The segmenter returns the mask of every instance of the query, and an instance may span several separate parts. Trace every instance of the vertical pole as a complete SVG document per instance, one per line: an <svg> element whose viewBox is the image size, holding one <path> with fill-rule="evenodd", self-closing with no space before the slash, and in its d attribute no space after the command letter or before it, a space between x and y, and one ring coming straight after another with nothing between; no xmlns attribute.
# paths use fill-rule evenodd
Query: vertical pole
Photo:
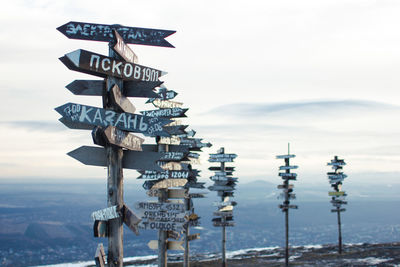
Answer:
<svg viewBox="0 0 400 267"><path fill-rule="evenodd" d="M227 267L226 254L226 227L225 229L226 217L224 216L222 216L222 254L222 267ZM221 171L224 172L225 170L225 162L221 162ZM224 154L224 148L220 148L221 154ZM222 201L224 201L224 196L221 196Z"/></svg>
<svg viewBox="0 0 400 267"><path fill-rule="evenodd" d="M341 208L337 207L337 211L338 225L338 246L339 254L343 253L342 252L342 242L341 225L340 209Z"/></svg>
<svg viewBox="0 0 400 267"><path fill-rule="evenodd" d="M222 228L222 267L227 267L226 254L226 228L224 224L225 224L226 220L225 221L226 217L224 216L222 216L222 220L221 220L223 225Z"/></svg>
<svg viewBox="0 0 400 267"><path fill-rule="evenodd" d="M167 231L164 231L160 229L158 232L158 266L161 267L166 267L167 265ZM160 194L158 198L158 203L163 203L167 201L168 197L168 189L159 189ZM161 152L166 152L168 149L167 145L159 144L158 147L158 151Z"/></svg>
<svg viewBox="0 0 400 267"><path fill-rule="evenodd" d="M287 177L284 182L285 186L285 205L287 206L285 212L285 266L289 266L289 206L289 181ZM289 158L286 158L285 161L285 165L288 166L290 165ZM286 173L288 173L291 171L288 169L287 168ZM289 153L289 143L288 145L288 155Z"/></svg>
<svg viewBox="0 0 400 267"><path fill-rule="evenodd" d="M110 145L106 145L107 161L107 203L109 207L116 205L121 208L124 203L123 196L123 173L122 162L123 152L121 148L114 147ZM107 261L108 267L123 267L123 233L122 216L109 221L108 251L108 256ZM103 99L103 106L109 109L113 109L109 102L107 97L109 89L116 83L122 91L122 80L116 79L112 77L107 77L107 87ZM109 47L109 57L115 58L116 56L113 50Z"/></svg>
<svg viewBox="0 0 400 267"><path fill-rule="evenodd" d="M184 260L184 262L183 267L189 267L189 260L190 250L188 238L189 236L189 222L184 226L185 242ZM191 199L192 198L188 197L186 198L185 199L185 206L187 211L189 211L191 207L190 206Z"/></svg>

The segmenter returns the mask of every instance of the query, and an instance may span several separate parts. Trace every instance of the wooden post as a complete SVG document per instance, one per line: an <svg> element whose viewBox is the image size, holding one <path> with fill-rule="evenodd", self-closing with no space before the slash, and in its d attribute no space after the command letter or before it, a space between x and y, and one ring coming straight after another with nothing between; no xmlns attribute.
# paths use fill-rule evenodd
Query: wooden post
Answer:
<svg viewBox="0 0 400 267"><path fill-rule="evenodd" d="M189 232L189 222L184 226L185 241L184 260L183 267L189 267L190 265L189 257L190 253L190 249L189 242L188 238L190 233ZM185 206L187 211L189 211L191 207L190 206L191 198L188 196L189 197L185 198Z"/></svg>
<svg viewBox="0 0 400 267"><path fill-rule="evenodd" d="M168 237L167 235L167 231L159 230L158 233L158 266L161 267L166 267L167 265L167 241ZM168 189L159 189L160 194L158 198L158 202L160 203L164 203L167 201L168 197ZM167 152L168 150L168 145L159 144L158 147L158 152Z"/></svg>
<svg viewBox="0 0 400 267"><path fill-rule="evenodd" d="M338 227L338 249L340 255L342 252L342 242L341 225L340 208L341 207L337 207L337 211Z"/></svg>
<svg viewBox="0 0 400 267"><path fill-rule="evenodd" d="M285 211L285 266L289 266L289 207L287 207ZM287 179L285 179L284 184L286 189L285 192L285 200L284 204L288 206L289 204L289 180ZM285 161L285 165L288 166L290 165L289 158L286 158ZM284 172L288 173L291 171L288 169ZM288 145L288 155L289 153L289 143Z"/></svg>
<svg viewBox="0 0 400 267"><path fill-rule="evenodd" d="M110 145L106 145L107 161L107 188L108 192L107 196L108 207L117 205L118 207L122 207L124 203L123 196L123 174L122 161L123 153L122 149ZM123 225L122 216L109 221L108 253L107 264L108 262L108 267L123 267ZM107 92L104 93L103 98L103 104L104 108L110 109L114 108L109 101L107 96L108 91L116 84L120 87L121 91L123 85L122 80L111 77L107 77ZM109 56L115 58L117 57L113 50L109 47Z"/></svg>
<svg viewBox="0 0 400 267"><path fill-rule="evenodd" d="M226 218L225 216L222 216L222 220L221 220L223 225L222 228L222 267L227 267L226 252L226 230L225 226ZM225 170L225 162L221 162L221 171L224 172ZM223 155L224 152L224 148L221 148L220 151ZM224 197L222 195L222 201L224 201Z"/></svg>

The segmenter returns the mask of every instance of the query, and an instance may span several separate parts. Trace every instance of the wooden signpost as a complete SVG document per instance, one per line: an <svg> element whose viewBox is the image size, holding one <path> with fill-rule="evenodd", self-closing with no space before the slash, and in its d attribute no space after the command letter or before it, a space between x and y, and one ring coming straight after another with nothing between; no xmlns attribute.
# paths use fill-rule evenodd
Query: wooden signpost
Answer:
<svg viewBox="0 0 400 267"><path fill-rule="evenodd" d="M279 155L275 157L278 159L285 159L285 165L279 167L279 170L285 171L278 174L283 179L283 184L278 185L278 189L283 189L283 193L280 194L284 199L284 203L278 206L285 214L285 266L289 266L289 209L296 209L299 207L296 205L290 205L290 200L295 198L295 194L292 193L294 186L293 184L289 184L289 180L290 181L296 180L297 174L291 172L291 170L299 168L298 166L290 165L290 159L295 157L295 155L290 153L290 146L288 143L288 154L284 155Z"/></svg>
<svg viewBox="0 0 400 267"><path fill-rule="evenodd" d="M212 219L214 227L222 227L222 267L227 267L226 250L226 227L231 227L236 225L233 221L233 208L237 203L229 200L229 197L233 197L233 192L238 178L231 177L234 167L225 167L226 162L232 162L238 156L235 154L226 154L223 147L218 150L216 154L210 154L208 161L211 162L219 162L221 166L213 167L209 167L209 170L215 171L215 175L210 177L211 180L214 181L214 185L207 187L211 191L217 191L219 196L221 197L221 202L214 203L218 208L218 212L214 212L214 216L218 216Z"/></svg>
<svg viewBox="0 0 400 267"><path fill-rule="evenodd" d="M342 184L343 180L348 176L341 171L346 164L343 159L339 159L337 155L330 162L326 164L333 167L334 172L329 172L327 173L329 181L332 187L336 191L329 192L329 196L331 196L331 204L337 209L332 209L331 212L337 212L338 230L338 251L340 255L342 252L342 243L341 222L341 218L340 213L346 211L340 206L348 203L344 199L347 194L343 191L341 191Z"/></svg>
<svg viewBox="0 0 400 267"><path fill-rule="evenodd" d="M141 145L143 152L157 152L163 156L156 162L161 169L156 171L149 168L143 168L139 170L141 175L137 179L147 179L143 184L143 188L147 190L147 195L151 197L157 197L159 202L147 202L147 208L137 206L136 208L141 210L141 220L139 227L144 230L158 230L158 240L150 241L148 245L152 249L158 249L158 266L163 267L167 266L167 254L168 250L184 250L184 258L183 267L189 267L189 241L198 239L199 234L189 236L189 227L199 225L199 217L196 215L194 220L194 210L191 197L205 197L200 194L194 195L189 193L189 188L204 188L203 183L197 183L197 178L199 171L192 169L191 164L198 160L199 154L189 152L193 150L201 151L201 148L205 146L201 141L196 139L190 140L190 146L188 143L187 137L195 135L195 131L185 131L187 125L182 125L181 121L175 119L181 117L186 117L187 108L182 108L183 103L170 100L178 94L174 91L168 90L162 85L156 95L149 98L147 103L151 103L159 109L154 110L140 111L144 116L154 118L155 121L160 120L168 120L169 124L163 125L163 129L167 134L160 132L156 136L157 145ZM177 205L184 208L177 211L166 211L156 206L165 207L171 205ZM183 241L173 241L168 239L177 239L177 231L184 233Z"/></svg>
<svg viewBox="0 0 400 267"><path fill-rule="evenodd" d="M143 169L159 172L163 171L158 162L166 158L178 159L183 155L169 152L163 154L156 151L148 151L148 147L143 145L144 139L129 132L140 133L149 136L171 136L163 127L172 121L165 118L150 117L133 113L137 110L127 97L159 97L154 89L163 83L158 79L167 73L165 72L138 64L138 57L126 43L167 47L174 47L164 39L175 32L162 30L80 22L69 22L57 28L61 33L72 39L99 41L109 42L109 55L107 56L80 49L64 55L60 59L69 69L104 78L104 80L76 80L67 85L67 89L76 95L101 96L103 101L103 107L94 107L80 104L68 103L57 108L56 111L62 115L61 122L71 129L93 130L92 135L94 142L102 147L83 146L67 154L85 164L90 165L107 167L107 208L93 212L92 217L94 221L94 236L99 237L108 237L108 253L106 262L103 246L99 245L95 256L96 266L123 267L123 245L122 241L123 231L122 224L125 223L135 234L139 234L138 229L141 219L124 203L123 194L123 168L136 169ZM169 204L175 207L179 204Z"/></svg>

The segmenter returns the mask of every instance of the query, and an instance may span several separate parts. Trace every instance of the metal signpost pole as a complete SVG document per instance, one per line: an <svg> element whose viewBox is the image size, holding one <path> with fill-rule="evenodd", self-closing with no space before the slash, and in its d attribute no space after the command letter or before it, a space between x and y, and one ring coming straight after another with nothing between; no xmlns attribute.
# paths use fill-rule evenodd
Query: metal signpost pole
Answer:
<svg viewBox="0 0 400 267"><path fill-rule="evenodd" d="M342 242L341 225L340 210L339 206L337 209L337 213L338 227L338 244L339 248L338 249L340 255L342 252Z"/></svg>

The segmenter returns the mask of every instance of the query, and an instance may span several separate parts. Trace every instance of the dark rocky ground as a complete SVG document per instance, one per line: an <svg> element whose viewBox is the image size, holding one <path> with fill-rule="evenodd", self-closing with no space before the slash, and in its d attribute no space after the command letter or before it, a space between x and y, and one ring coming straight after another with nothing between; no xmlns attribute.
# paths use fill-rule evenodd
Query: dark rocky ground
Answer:
<svg viewBox="0 0 400 267"><path fill-rule="evenodd" d="M290 266L341 266L345 267L356 266L400 266L400 242L394 243L345 245L341 256L337 252L337 246L333 245L326 245L318 247L298 247L290 249ZM228 266L284 266L284 248L277 248L261 250L263 249L247 250L232 256L228 259ZM199 255L192 257L190 266L195 267L218 267L222 265L218 255ZM177 258L170 258L168 265L170 267L178 267L182 266L181 259ZM140 266L140 264L156 264L155 260L128 263L126 266Z"/></svg>

